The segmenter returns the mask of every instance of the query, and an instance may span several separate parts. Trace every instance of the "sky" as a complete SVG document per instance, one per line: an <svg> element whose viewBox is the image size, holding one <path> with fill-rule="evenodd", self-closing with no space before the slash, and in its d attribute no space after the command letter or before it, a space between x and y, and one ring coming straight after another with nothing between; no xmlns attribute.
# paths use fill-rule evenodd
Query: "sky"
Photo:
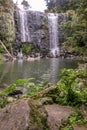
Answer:
<svg viewBox="0 0 87 130"><path fill-rule="evenodd" d="M29 5L31 6L30 10L38 11L42 11L42 12L46 9L46 5L45 0L25 0L28 1ZM17 2L19 7L22 9L22 7L21 2L24 0L13 0L15 4Z"/></svg>

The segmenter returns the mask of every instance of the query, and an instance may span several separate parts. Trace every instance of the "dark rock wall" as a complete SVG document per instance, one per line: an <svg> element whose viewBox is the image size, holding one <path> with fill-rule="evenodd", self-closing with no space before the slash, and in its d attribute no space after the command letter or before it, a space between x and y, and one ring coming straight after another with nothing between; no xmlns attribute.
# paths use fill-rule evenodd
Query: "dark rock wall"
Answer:
<svg viewBox="0 0 87 130"><path fill-rule="evenodd" d="M19 8L18 7L14 5L14 15L15 29L15 36L16 34L15 44L17 44L17 46L20 46L21 42L20 31L20 25L19 12Z"/></svg>
<svg viewBox="0 0 87 130"><path fill-rule="evenodd" d="M48 21L48 17L46 13L33 11L27 11L28 28L28 29L30 33L31 41L32 44L34 44L38 51L42 53L46 53L49 52L49 45L50 47L49 38L49 32ZM15 19L16 35L16 46L20 46L22 43L21 44L20 27L20 21L19 10L17 7L15 10ZM60 46L61 44L64 40L64 34L61 28L60 27L59 25L59 38ZM64 14L59 14L58 17L58 23L60 26L61 22L66 21L66 15Z"/></svg>
<svg viewBox="0 0 87 130"><path fill-rule="evenodd" d="M39 12L29 11L28 13L28 17L29 29L31 37L32 44L33 42L35 46L36 45L41 51L44 51L45 48L45 51L49 49L49 39L48 41L49 35L48 28L47 17L45 13Z"/></svg>
<svg viewBox="0 0 87 130"><path fill-rule="evenodd" d="M27 11L28 28L28 29L30 33L31 41L32 42L28 42L34 44L35 47L39 49L38 50L42 52L43 50L44 52L44 49L48 51L49 47L49 39L48 41L49 36L47 35L49 35L48 28L47 17L45 13L33 11ZM15 41L16 46L20 46L22 44L21 41L21 34L20 21L21 23L19 13L20 10L16 7L15 10L15 19L16 35L16 43Z"/></svg>

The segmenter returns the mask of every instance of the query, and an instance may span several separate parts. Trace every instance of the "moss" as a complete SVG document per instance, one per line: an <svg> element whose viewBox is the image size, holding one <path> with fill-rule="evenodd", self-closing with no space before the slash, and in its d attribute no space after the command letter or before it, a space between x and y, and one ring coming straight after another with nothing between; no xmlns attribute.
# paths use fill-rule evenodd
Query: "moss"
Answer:
<svg viewBox="0 0 87 130"><path fill-rule="evenodd" d="M57 103L56 99L58 96L59 94L57 86L56 88L50 91L46 94L45 95L45 96L50 97L51 97L54 103Z"/></svg>
<svg viewBox="0 0 87 130"><path fill-rule="evenodd" d="M40 105L37 104L39 103L35 100L31 100L30 102L29 100L29 105L31 108L31 113L30 111L31 118L30 116L31 119L30 126L29 130L50 130L48 125L47 122L47 114L44 108L45 107L43 107Z"/></svg>
<svg viewBox="0 0 87 130"><path fill-rule="evenodd" d="M12 45L10 44L13 44L15 40L15 34L14 19L14 8L12 0L3 0L5 1L1 0L0 3L0 38L3 42L8 48Z"/></svg>

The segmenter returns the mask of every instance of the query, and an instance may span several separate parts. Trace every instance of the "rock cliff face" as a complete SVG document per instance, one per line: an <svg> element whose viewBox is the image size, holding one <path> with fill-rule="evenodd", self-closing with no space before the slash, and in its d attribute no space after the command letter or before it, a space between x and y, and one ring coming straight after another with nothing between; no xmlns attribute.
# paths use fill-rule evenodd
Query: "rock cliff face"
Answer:
<svg viewBox="0 0 87 130"><path fill-rule="evenodd" d="M8 46L14 42L15 38L15 34L14 19L14 6L12 0L0 0L0 40L1 40Z"/></svg>
<svg viewBox="0 0 87 130"><path fill-rule="evenodd" d="M32 11L21 12L20 10L16 8L15 11L15 18L16 34L16 46L20 46L22 43L26 42L34 44L34 45L37 49L39 52L44 53L48 53L49 51L50 45L49 34L48 15L47 13ZM60 45L64 40L64 35L60 27L59 28L59 39ZM59 14L58 23L59 25L62 21L66 20L65 14ZM25 34L22 33L24 32ZM27 28L25 27L27 26ZM26 23L26 26L25 25Z"/></svg>
<svg viewBox="0 0 87 130"><path fill-rule="evenodd" d="M23 20L25 21L22 21L22 19L20 13L21 11L16 8L15 11L15 18L16 34L16 45L19 46L21 45L19 44L26 42L34 44L36 48L38 48L39 51L43 51L45 48L45 51L49 49L49 42L48 38L49 38L48 28L47 17L45 13L33 11L28 11L27 10L25 18L26 16L27 18L27 27L24 26L22 22L26 23L24 22L26 22L26 19L25 19L23 15L25 15L25 14L22 14ZM29 32L28 32L30 36L29 35L29 40L27 40L27 33L26 31L29 30ZM25 32L25 34L21 34L21 31L24 30ZM22 37L24 36L24 38L20 38ZM21 26L22 23L22 28Z"/></svg>
<svg viewBox="0 0 87 130"><path fill-rule="evenodd" d="M15 6L15 9L12 0L1 0L0 3L0 40L2 40L5 45L9 48L10 48L11 44L15 43L16 51L19 48L22 43L26 43L33 44L36 50L38 51L35 51L43 54L46 55L49 51L50 46L49 31L48 15L49 14L40 12L32 11L26 11L26 13L24 13L21 11ZM58 27L59 29L59 39L60 45L63 40L64 40L64 36L60 27ZM59 15L59 19L58 23L60 24L63 20L64 22L64 15L62 14ZM15 26L14 24L15 22ZM20 13L21 12L23 13Z"/></svg>

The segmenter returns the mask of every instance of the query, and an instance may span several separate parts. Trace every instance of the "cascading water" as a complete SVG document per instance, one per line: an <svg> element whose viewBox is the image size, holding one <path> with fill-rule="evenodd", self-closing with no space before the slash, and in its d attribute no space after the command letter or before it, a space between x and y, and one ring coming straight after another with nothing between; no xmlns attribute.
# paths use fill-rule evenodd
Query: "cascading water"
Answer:
<svg viewBox="0 0 87 130"><path fill-rule="evenodd" d="M20 28L21 38L21 42L30 42L31 40L30 33L28 27L29 23L28 25L28 14L27 16L28 11L19 11L20 19Z"/></svg>
<svg viewBox="0 0 87 130"><path fill-rule="evenodd" d="M58 28L58 14L49 13L48 16L49 32L50 46L50 53L54 56L59 55L60 51L59 46L59 37L58 33L59 35Z"/></svg>
<svg viewBox="0 0 87 130"><path fill-rule="evenodd" d="M20 49L20 51L18 52L18 56L17 54L18 59L22 59L23 57L22 49Z"/></svg>

